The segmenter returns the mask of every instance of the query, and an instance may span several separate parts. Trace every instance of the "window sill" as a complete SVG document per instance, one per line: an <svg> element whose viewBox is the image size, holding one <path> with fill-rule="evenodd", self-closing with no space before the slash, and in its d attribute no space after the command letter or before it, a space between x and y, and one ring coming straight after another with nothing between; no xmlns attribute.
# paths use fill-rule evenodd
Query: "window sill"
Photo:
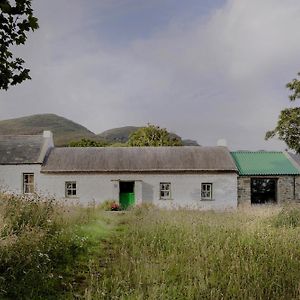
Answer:
<svg viewBox="0 0 300 300"><path fill-rule="evenodd" d="M165 201L172 201L175 199L171 198L161 198L158 200Z"/></svg>
<svg viewBox="0 0 300 300"><path fill-rule="evenodd" d="M215 199L201 199L201 201L215 201Z"/></svg>
<svg viewBox="0 0 300 300"><path fill-rule="evenodd" d="M79 197L77 196L66 196L63 198L68 199L79 199Z"/></svg>

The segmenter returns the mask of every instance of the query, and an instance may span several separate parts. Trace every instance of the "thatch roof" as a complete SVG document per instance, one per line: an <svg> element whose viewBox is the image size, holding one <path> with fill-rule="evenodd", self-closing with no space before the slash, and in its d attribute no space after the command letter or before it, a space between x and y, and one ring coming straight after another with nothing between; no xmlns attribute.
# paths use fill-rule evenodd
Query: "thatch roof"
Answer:
<svg viewBox="0 0 300 300"><path fill-rule="evenodd" d="M218 172L236 172L237 169L229 152L226 147L194 147L115 147L91 148L88 147L84 148L56 148L52 149L48 158L42 168L42 172L56 173L77 172L196 172L205 171L209 172L213 171Z"/></svg>
<svg viewBox="0 0 300 300"><path fill-rule="evenodd" d="M17 135L12 136L8 135L0 135L0 165L9 164L30 164L41 163L43 162L43 158L41 154L44 142L43 135L27 135L29 136L24 135L16 136Z"/></svg>

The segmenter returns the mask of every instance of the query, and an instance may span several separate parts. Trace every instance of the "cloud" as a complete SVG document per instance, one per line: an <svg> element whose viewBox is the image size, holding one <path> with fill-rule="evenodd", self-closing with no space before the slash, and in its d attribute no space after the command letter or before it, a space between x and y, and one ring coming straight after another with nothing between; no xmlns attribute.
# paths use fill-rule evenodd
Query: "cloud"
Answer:
<svg viewBox="0 0 300 300"><path fill-rule="evenodd" d="M284 148L283 144L276 141L264 142L264 133L275 126L278 114L282 108L289 105L285 83L292 79L299 70L300 28L300 2L296 0L230 0L209 14L188 20L175 16L149 35L127 38L127 43L121 45L106 38L105 18L111 17L118 19L123 9L120 1L90 1L88 6L83 1L75 0L70 8L68 1L40 1L36 8L40 17L41 29L32 35L26 47L19 50L31 66L33 80L0 95L0 118L44 112L53 112L70 118L97 132L113 127L125 125L140 125L150 122L164 126L187 138L194 138L204 145L214 145L219 137L227 138L232 149L259 149ZM138 12L142 8L133 6L134 1L127 0L127 10ZM98 24L103 24L102 28L94 28ZM155 1L158 10L160 1Z"/></svg>

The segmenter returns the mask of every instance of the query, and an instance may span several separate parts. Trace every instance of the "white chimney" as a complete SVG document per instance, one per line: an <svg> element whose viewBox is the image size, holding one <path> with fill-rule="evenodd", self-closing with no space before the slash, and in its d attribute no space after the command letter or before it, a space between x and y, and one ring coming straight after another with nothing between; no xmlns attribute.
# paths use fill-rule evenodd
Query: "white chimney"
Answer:
<svg viewBox="0 0 300 300"><path fill-rule="evenodd" d="M44 130L43 133L43 137L46 138L53 138L53 136L52 132L48 130Z"/></svg>
<svg viewBox="0 0 300 300"><path fill-rule="evenodd" d="M50 149L54 147L53 136L52 132L47 130L48 131L43 131L43 145L40 153L39 160L42 164L44 162L45 158L48 154L50 151Z"/></svg>
<svg viewBox="0 0 300 300"><path fill-rule="evenodd" d="M226 139L222 138L223 139L218 139L217 144L217 146L220 146L227 147L227 143Z"/></svg>

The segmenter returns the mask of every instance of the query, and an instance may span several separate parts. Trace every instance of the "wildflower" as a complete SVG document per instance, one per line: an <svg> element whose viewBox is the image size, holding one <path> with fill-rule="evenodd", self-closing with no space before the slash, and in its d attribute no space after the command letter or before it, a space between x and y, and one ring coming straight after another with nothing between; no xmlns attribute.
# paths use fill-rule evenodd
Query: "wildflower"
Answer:
<svg viewBox="0 0 300 300"><path fill-rule="evenodd" d="M111 205L111 211L118 211L120 208L119 204L115 202L114 201Z"/></svg>

